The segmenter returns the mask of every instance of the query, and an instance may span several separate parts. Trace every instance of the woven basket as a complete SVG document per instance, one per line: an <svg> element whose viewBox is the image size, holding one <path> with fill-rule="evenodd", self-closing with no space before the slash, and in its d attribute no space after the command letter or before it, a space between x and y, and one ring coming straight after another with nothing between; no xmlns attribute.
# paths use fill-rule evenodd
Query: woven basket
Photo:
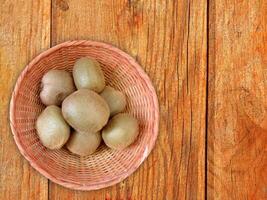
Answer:
<svg viewBox="0 0 267 200"><path fill-rule="evenodd" d="M21 74L18 79L13 92L10 107L10 121L11 127L15 141L20 151L33 167L43 175L52 181L66 187L79 190L93 190L103 188L118 183L134 172L140 165L152 150L158 133L159 115L157 96L149 78L133 58L117 48L107 44L93 41L68 41L51 48L34 58ZM99 61L104 72L107 84L123 92L127 98L127 103L126 112L130 113L137 118L140 124L140 131L139 136L135 143L124 150L112 150L102 144L94 154L86 157L80 157L73 154L64 148L57 150L50 150L44 147L40 142L35 129L35 121L38 116L45 107L41 102L39 97L40 89L40 82L43 75L50 69L63 69L71 72L74 64L75 60L84 56L92 57Z"/></svg>

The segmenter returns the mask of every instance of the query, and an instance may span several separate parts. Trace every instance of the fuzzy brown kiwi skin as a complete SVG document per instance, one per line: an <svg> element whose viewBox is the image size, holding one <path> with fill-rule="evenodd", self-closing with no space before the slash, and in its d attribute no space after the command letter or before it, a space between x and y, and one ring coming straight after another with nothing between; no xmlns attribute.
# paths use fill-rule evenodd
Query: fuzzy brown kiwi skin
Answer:
<svg viewBox="0 0 267 200"><path fill-rule="evenodd" d="M104 74L99 63L94 59L86 57L82 57L75 62L73 70L73 76L75 84L78 90L79 89L89 89L99 93L104 89L105 85L105 79Z"/></svg>
<svg viewBox="0 0 267 200"><path fill-rule="evenodd" d="M36 123L36 127L37 133L42 144L48 148L51 149L58 149L62 147L67 141L69 137L70 133L70 128L68 124L65 121L62 115L61 110L60 108L54 105L53 105L46 107L44 111L38 116Z"/></svg>
<svg viewBox="0 0 267 200"><path fill-rule="evenodd" d="M138 121L132 116L129 114L125 113L121 113L114 116L103 129L102 132L102 137L106 145L111 148L119 150L124 149L133 143L136 139L138 137L139 131Z"/></svg>
<svg viewBox="0 0 267 200"><path fill-rule="evenodd" d="M86 156L94 153L100 145L102 139L101 136L100 132L93 133L87 132L81 132L75 131L71 134L70 138L67 143L66 146L69 151L75 154L82 156Z"/></svg>
<svg viewBox="0 0 267 200"><path fill-rule="evenodd" d="M110 114L109 108L107 104L103 98L95 92L87 89L80 89L70 95L63 101L62 106L62 112L65 119L74 129L80 132L96 132L100 130L105 126L108 121Z"/></svg>
<svg viewBox="0 0 267 200"><path fill-rule="evenodd" d="M104 98L109 106L110 110L110 115L111 117L121 112L125 109L126 105L126 97L123 93L119 91L114 89L113 87L108 86L107 85L103 91L102 91L100 95Z"/></svg>
<svg viewBox="0 0 267 200"><path fill-rule="evenodd" d="M40 87L41 91L40 94L40 98L43 104L47 105L61 105L62 101L70 94L75 91L75 88L73 80L70 73L63 70L58 70L54 69L49 71L43 76Z"/></svg>

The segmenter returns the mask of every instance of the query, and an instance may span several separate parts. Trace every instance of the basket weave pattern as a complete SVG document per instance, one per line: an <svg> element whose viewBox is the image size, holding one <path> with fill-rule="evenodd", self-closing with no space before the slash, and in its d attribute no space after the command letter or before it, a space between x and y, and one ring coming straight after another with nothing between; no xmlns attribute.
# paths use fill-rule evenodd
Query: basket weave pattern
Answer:
<svg viewBox="0 0 267 200"><path fill-rule="evenodd" d="M55 182L66 187L82 190L91 190L98 189L112 185L121 181L135 171L149 154L153 147L158 133L158 123L159 115L157 97L153 87L148 77L137 63L128 55L122 51L110 45L98 42L88 41L68 41L52 48L44 52L31 61L18 78L12 97L10 105L10 122L15 141L20 151L33 167L46 177ZM86 157L80 157L73 154L64 148L57 150L50 150L44 147L40 142L35 129L35 122L38 116L45 107L41 102L39 97L40 89L40 82L43 75L50 69L62 69L71 72L75 61L79 58L85 56L91 57L99 61L104 72L107 84L123 92L127 98L127 103L126 112L130 113L138 119L140 131L137 141L125 150L111 150L102 144L94 154Z"/></svg>

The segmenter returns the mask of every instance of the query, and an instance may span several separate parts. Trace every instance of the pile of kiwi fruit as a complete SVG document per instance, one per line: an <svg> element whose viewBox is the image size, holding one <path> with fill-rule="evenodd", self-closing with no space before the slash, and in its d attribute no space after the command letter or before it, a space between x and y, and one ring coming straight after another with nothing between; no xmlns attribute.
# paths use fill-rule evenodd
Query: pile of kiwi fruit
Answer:
<svg viewBox="0 0 267 200"><path fill-rule="evenodd" d="M106 85L104 74L99 63L94 59L87 57L83 57L75 61L72 74L66 71L62 70L53 69L47 72L43 77L41 81L41 87L40 98L42 103L47 106L38 117L36 123L36 129L41 142L44 146L50 149L59 149L64 146L71 152L80 156L86 156L95 152L100 145L102 140L110 148L118 150L126 148L136 140L139 131L138 122L133 116L127 113L122 113L125 109L127 103L125 94L111 87Z"/></svg>

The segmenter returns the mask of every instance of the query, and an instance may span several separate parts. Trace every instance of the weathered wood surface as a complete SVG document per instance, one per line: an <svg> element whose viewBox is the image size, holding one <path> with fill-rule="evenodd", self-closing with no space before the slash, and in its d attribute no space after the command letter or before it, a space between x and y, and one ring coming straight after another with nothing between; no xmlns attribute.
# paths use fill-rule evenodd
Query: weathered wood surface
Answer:
<svg viewBox="0 0 267 200"><path fill-rule="evenodd" d="M15 1L2 0L0 7L0 117L0 199L7 200L23 199L27 200L32 199L37 199L46 200L48 197L48 180L35 171L23 157L19 152L16 146L12 136L9 124L9 102L14 85L19 74L29 61L40 52L48 48L50 44L50 0L31 0L27 1L13 0Z"/></svg>
<svg viewBox="0 0 267 200"><path fill-rule="evenodd" d="M263 0L249 1L189 0L101 0L97 1L79 0L10 1L2 0L0 7L0 112L1 116L0 127L0 199L107 199L111 200L124 199L203 199L207 197L211 199L267 199L267 121L266 110L267 36L267 3ZM158 95L161 115L159 136L155 147L151 154L136 172L124 181L111 187L96 191L84 192L70 190L50 182L33 169L17 150L9 126L8 115L10 96L16 80L21 70L35 55L56 44L73 39L88 39L102 41L115 45L132 55L142 66L151 78Z"/></svg>
<svg viewBox="0 0 267 200"><path fill-rule="evenodd" d="M204 199L205 135L206 85L206 72L207 34L206 30L207 5L205 0L196 2L190 1L136 1L114 0L92 1L82 0L78 2L74 1L54 1L52 9L53 15L52 32L52 44L54 45L63 41L75 39L87 39L103 41L113 44L124 50L137 59L151 78L158 95L161 114L159 136L155 148L150 156L134 174L121 183L103 190L88 192L74 192L50 182L50 199L62 198L93 199L189 199Z"/></svg>
<svg viewBox="0 0 267 200"><path fill-rule="evenodd" d="M209 85L208 116L208 184L207 190L209 199L219 199L223 200L228 199L267 199L267 114L266 110L267 102L267 81L266 83L267 72L267 2L263 0L232 1L220 0L214 0L210 2L209 15Z"/></svg>

